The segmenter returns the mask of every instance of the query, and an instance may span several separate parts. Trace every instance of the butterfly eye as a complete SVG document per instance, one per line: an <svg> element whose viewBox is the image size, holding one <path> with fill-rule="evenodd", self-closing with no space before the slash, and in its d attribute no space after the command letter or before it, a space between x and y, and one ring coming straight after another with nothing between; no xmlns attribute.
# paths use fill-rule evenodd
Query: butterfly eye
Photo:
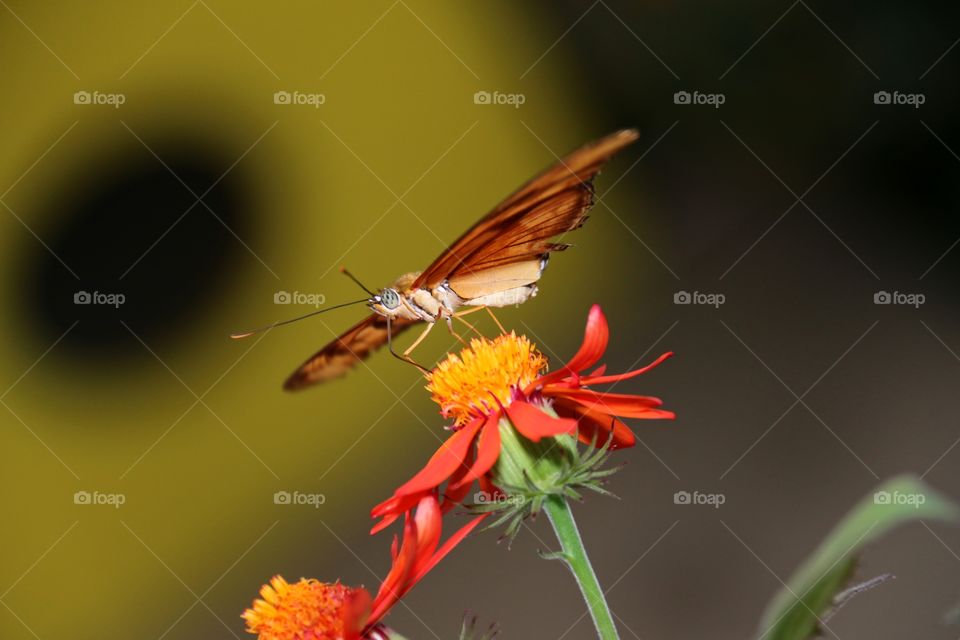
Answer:
<svg viewBox="0 0 960 640"><path fill-rule="evenodd" d="M380 301L385 308L389 310L396 309L400 303L400 299L398 293L393 289L383 289L380 295Z"/></svg>

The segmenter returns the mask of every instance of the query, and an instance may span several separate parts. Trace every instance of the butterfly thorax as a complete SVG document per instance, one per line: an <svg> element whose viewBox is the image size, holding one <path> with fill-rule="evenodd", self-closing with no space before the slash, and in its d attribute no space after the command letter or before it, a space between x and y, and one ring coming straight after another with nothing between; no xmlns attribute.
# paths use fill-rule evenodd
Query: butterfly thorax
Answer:
<svg viewBox="0 0 960 640"><path fill-rule="evenodd" d="M369 300L369 307L379 315L413 321L434 322L439 319L450 317L464 301L458 296L444 283L432 289L418 287L414 289L413 284L419 275L419 271L402 275L392 286L383 289Z"/></svg>

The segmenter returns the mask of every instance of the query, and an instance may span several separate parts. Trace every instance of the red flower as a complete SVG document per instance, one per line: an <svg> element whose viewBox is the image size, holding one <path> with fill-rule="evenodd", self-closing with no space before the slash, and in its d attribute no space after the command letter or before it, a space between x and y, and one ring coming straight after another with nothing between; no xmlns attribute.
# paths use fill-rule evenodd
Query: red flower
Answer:
<svg viewBox="0 0 960 640"><path fill-rule="evenodd" d="M337 582L332 584L303 579L291 585L278 575L260 589L260 596L243 615L249 632L258 635L260 640L352 640L385 638L381 621L395 603L474 529L482 518L476 518L458 531L441 545L441 509L435 493L429 492L419 498L415 517L406 512L402 545L394 538L392 549L393 565L374 598L362 587L349 587Z"/></svg>
<svg viewBox="0 0 960 640"><path fill-rule="evenodd" d="M374 533L387 526L414 504L424 492L430 492L447 482L444 510L461 501L474 481L479 481L483 490L492 493L496 490L488 475L500 455L500 419L507 418L521 435L535 443L544 438L576 433L581 441L615 449L634 446L636 437L620 418L672 419L676 414L659 408L663 403L656 397L598 392L591 386L622 381L645 373L673 355L668 351L649 365L623 374L605 375L604 365L584 376L584 371L594 366L604 354L609 340L609 327L600 306L594 304L589 313L583 343L572 359L557 371L543 374L547 361L526 338L509 333L492 340L475 340L458 355L451 355L428 375L428 385L444 416L455 418L454 433L439 449L420 472L396 491L393 496L373 509L373 517L382 519L373 529Z"/></svg>

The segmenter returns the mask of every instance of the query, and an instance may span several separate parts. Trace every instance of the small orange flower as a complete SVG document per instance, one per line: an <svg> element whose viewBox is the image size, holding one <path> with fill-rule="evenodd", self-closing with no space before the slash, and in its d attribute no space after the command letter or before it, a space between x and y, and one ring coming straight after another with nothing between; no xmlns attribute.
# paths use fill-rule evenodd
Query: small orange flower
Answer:
<svg viewBox="0 0 960 640"><path fill-rule="evenodd" d="M545 374L546 360L527 338L510 333L494 339L476 339L458 355L452 354L428 374L428 388L444 416L454 419L454 434L448 438L419 473L394 492L393 496L372 510L373 518L383 518L373 529L373 534L387 526L414 505L424 493L436 490L446 481L444 511L462 501L475 480L488 494L497 492L488 474L499 459L501 444L499 422L507 418L519 434L533 442L565 434L576 434L582 442L615 449L634 446L636 437L620 418L673 419L674 412L659 409L663 402L655 397L597 392L593 385L617 382L643 374L673 355L668 351L649 365L623 374L605 375L605 365L587 374L583 373L601 359L609 343L609 327L600 306L594 304L589 313L583 343L572 359L558 370Z"/></svg>
<svg viewBox="0 0 960 640"><path fill-rule="evenodd" d="M260 589L260 599L255 600L251 609L247 609L242 616L247 623L248 631L258 634L260 640L313 640L317 638L346 638L359 637L360 628L357 618L363 615L363 602L369 603L369 595L365 590L350 588L340 583L326 584L313 579L303 579L291 584L278 574Z"/></svg>
<svg viewBox="0 0 960 640"><path fill-rule="evenodd" d="M428 376L427 390L431 392L433 400L441 407L443 417L454 418L454 426L463 427L479 416L496 412L500 407L511 404L516 389L525 387L536 380L547 368L547 360L525 336L517 336L512 332L493 339L475 339L459 354L450 354Z"/></svg>
<svg viewBox="0 0 960 640"><path fill-rule="evenodd" d="M386 629L381 622L393 605L475 528L483 517L475 518L440 545L442 519L440 505L435 494L429 493L419 499L415 514L406 512L402 545L395 536L392 547L393 564L390 571L374 598L362 587L349 587L339 583L323 583L307 578L291 584L277 575L260 589L260 596L242 616L250 633L258 635L259 640L376 640L387 637Z"/></svg>

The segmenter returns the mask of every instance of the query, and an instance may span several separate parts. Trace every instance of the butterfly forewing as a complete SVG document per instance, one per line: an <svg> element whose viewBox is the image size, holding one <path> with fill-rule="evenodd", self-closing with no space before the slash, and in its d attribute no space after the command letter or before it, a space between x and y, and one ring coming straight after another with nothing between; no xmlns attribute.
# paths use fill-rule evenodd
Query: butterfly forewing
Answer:
<svg viewBox="0 0 960 640"><path fill-rule="evenodd" d="M637 140L639 134L635 129L619 131L573 152L519 189L464 234L417 278L413 286L432 288L462 272L476 272L504 264L529 260L566 246L551 243L550 239L577 228L582 224L593 201L592 181L607 160L618 151Z"/></svg>

